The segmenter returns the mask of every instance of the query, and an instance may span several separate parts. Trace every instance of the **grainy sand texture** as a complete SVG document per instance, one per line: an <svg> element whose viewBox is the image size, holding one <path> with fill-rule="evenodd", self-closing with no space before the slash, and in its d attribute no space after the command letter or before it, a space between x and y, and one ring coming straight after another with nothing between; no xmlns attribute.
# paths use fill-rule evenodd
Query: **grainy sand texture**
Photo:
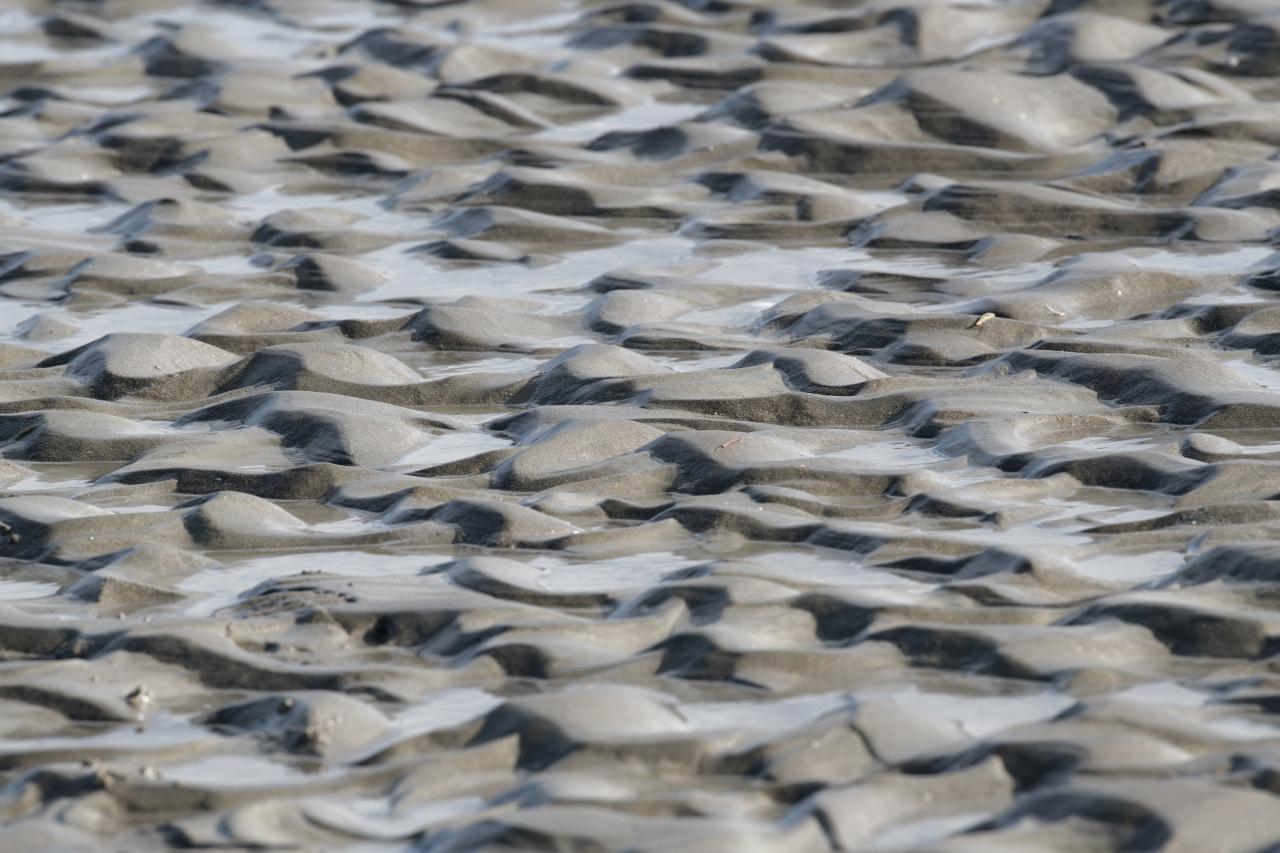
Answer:
<svg viewBox="0 0 1280 853"><path fill-rule="evenodd" d="M707 851L1259 851L1280 849L1280 235L1280 4L1272 0L67 0L4 0L0 13L0 847L7 850Z"/></svg>

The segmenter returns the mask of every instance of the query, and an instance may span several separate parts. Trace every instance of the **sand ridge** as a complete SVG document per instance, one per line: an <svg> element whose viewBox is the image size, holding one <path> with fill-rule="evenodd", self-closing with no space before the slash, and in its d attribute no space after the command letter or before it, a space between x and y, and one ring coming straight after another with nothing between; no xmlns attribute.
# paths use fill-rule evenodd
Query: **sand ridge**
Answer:
<svg viewBox="0 0 1280 853"><path fill-rule="evenodd" d="M1276 584L1280 571L1280 318L1276 149L1280 142L1280 17L1263 0L880 0L852 4L695 0L273 0L250 2L16 0L0 10L0 813L12 849L695 850L1261 850L1280 842Z"/></svg>

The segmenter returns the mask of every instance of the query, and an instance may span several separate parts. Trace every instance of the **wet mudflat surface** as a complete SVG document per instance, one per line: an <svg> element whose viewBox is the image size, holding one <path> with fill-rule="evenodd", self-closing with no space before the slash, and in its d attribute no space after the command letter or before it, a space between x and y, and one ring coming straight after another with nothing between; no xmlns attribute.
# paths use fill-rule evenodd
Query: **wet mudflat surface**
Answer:
<svg viewBox="0 0 1280 853"><path fill-rule="evenodd" d="M279 0L230 2L16 0L0 8L0 815L12 849L701 850L1258 850L1280 840L1280 544L1280 209L1280 15L1262 0L815 3Z"/></svg>

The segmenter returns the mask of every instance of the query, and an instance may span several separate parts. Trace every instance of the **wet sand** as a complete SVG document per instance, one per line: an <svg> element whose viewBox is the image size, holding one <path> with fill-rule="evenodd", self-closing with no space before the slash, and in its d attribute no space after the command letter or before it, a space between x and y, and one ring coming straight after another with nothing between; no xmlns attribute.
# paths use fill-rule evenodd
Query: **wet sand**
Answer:
<svg viewBox="0 0 1280 853"><path fill-rule="evenodd" d="M1267 0L764 3L718 1L16 1L0 9L0 813L6 849L726 850L1263 850L1280 841L1280 504L1280 165L1280 18Z"/></svg>

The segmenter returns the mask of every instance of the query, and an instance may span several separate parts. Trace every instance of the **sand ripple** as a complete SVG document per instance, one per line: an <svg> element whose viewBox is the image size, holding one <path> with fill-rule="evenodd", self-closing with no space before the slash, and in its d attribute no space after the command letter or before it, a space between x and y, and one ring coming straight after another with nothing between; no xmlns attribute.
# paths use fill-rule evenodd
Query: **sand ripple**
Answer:
<svg viewBox="0 0 1280 853"><path fill-rule="evenodd" d="M670 0L615 3L538 0L15 1L0 9L0 810L6 849L825 850L1262 850L1280 841L1279 617L1280 497L1280 213L1280 18L1265 0L889 0L856 4Z"/></svg>

